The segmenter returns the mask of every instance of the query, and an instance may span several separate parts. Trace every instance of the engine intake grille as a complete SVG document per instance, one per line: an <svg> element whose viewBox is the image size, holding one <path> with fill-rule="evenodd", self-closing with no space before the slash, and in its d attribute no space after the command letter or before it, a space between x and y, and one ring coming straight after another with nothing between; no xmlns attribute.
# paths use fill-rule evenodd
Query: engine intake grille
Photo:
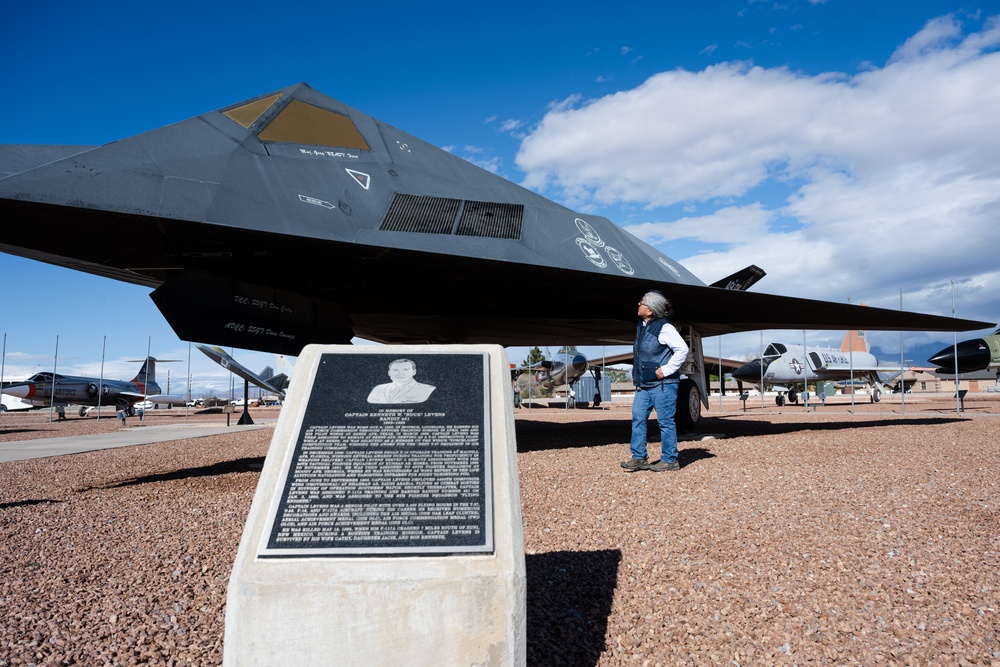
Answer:
<svg viewBox="0 0 1000 667"><path fill-rule="evenodd" d="M474 201L396 193L379 229L383 231L393 231L415 233L455 235L520 240L524 209L523 205L503 203Z"/></svg>
<svg viewBox="0 0 1000 667"><path fill-rule="evenodd" d="M520 239L524 207L520 205L489 202L466 201L462 211L462 215L456 233L457 235L495 238Z"/></svg>

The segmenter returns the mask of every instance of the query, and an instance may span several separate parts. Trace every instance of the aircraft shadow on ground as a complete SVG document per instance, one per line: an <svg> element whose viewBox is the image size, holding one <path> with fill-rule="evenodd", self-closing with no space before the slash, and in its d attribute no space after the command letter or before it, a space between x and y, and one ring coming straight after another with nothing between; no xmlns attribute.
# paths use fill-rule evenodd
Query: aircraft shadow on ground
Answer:
<svg viewBox="0 0 1000 667"><path fill-rule="evenodd" d="M596 665L605 648L608 618L610 614L622 555L619 549L591 551L563 551L526 555L527 665L568 665L581 666Z"/></svg>
<svg viewBox="0 0 1000 667"><path fill-rule="evenodd" d="M867 419L860 421L817 422L810 421L800 422L781 422L734 420L719 418L704 419L699 430L706 433L723 433L728 437L748 437L774 435L805 431L828 432L890 426L910 426L917 425L924 426L941 425L964 421L966 419L954 417L931 417L933 418Z"/></svg>
<svg viewBox="0 0 1000 667"><path fill-rule="evenodd" d="M229 461L225 461L205 466L192 468L185 468L173 471L139 477L77 490L84 491L95 489L107 489L134 486L142 484L193 478L214 476L234 473L251 472L259 473L264 463L264 457L249 457Z"/></svg>
<svg viewBox="0 0 1000 667"><path fill-rule="evenodd" d="M0 510L19 507L25 507L46 504L57 504L65 502L64 500L48 499L26 499L28 500L14 501L6 503L0 503Z"/></svg>
<svg viewBox="0 0 1000 667"><path fill-rule="evenodd" d="M515 430L518 452L524 452L579 447L586 447L606 445L612 443L628 443L631 431L630 418L618 421L598 420L584 422L560 423L521 420L515 422Z"/></svg>
<svg viewBox="0 0 1000 667"><path fill-rule="evenodd" d="M514 422L518 452L526 452L600 446L616 443L628 443L631 435L631 424L629 416L619 420L601 420L567 423L536 422L523 420ZM727 438L764 436L806 431L836 431L897 425L907 426L918 425L937 425L964 421L963 417L895 418L888 420L872 419L830 422L802 421L781 423L756 420L752 421L719 417L705 417L700 421L697 431L692 434L697 441L698 433L711 434L721 434ZM648 443L654 445L660 441L659 428L654 418L647 421L648 429ZM685 447L692 440L685 441L682 435L681 452L694 450ZM653 458L659 450L654 447L649 453ZM686 463L682 453L681 464ZM698 458L710 458L710 454Z"/></svg>

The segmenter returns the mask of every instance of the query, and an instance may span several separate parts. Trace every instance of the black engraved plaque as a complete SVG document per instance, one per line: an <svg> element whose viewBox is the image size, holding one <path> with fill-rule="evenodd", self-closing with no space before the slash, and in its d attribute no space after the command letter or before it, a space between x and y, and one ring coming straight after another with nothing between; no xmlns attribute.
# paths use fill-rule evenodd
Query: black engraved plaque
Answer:
<svg viewBox="0 0 1000 667"><path fill-rule="evenodd" d="M492 476L489 407L488 354L479 352L442 354L408 352L404 354L333 353L320 355L317 371L294 447L287 455L258 554L263 557L468 554L493 552Z"/></svg>

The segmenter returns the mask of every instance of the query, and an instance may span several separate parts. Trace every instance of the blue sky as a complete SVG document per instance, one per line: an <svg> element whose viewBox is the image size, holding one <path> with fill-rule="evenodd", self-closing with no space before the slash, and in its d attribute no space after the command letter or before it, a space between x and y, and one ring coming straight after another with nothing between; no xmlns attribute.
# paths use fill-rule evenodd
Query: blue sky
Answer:
<svg viewBox="0 0 1000 667"><path fill-rule="evenodd" d="M18 3L5 9L0 31L1 82L0 143L104 144L301 82L579 211L607 216L679 261L708 283L753 262L769 273L754 289L766 292L899 308L949 315L953 296L958 316L988 321L1000 319L1000 223L1000 52L1000 8L994 3L847 0L744 2L537 3L269 3ZM60 372L98 373L105 344L105 376L131 378L150 340L153 356L184 361L159 367L159 380L184 381L189 345L177 339L147 296L150 290L0 254L0 333L6 333L4 380L51 368L58 335ZM196 394L229 384L224 372L196 350L190 356ZM724 356L759 353L760 333L724 337ZM906 333L905 346L951 344L951 334ZM236 350L235 357L254 370L281 363L271 355ZM868 337L890 355L899 356L899 333L873 331ZM808 344L838 344L841 332L814 332ZM762 338L801 340L802 332L765 332ZM718 353L718 338L704 347Z"/></svg>

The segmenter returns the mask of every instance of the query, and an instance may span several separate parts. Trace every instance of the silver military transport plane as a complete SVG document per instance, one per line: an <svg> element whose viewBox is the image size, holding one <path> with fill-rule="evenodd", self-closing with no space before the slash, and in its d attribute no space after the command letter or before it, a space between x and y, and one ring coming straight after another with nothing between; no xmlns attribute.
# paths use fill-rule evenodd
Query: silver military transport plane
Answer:
<svg viewBox="0 0 1000 667"><path fill-rule="evenodd" d="M348 343L354 336L386 343L497 343L505 345L632 344L636 325L635 305L647 289L661 289L674 303L677 326L692 348L680 392L678 419L682 428L690 427L708 405L701 337L757 329L973 330L990 323L764 294L707 285L678 263L605 218L578 213L482 169L301 83L103 146L2 146L0 159L0 251L154 288L152 298L181 339L296 356L306 343ZM517 285L544 285L548 298L533 298Z"/></svg>

